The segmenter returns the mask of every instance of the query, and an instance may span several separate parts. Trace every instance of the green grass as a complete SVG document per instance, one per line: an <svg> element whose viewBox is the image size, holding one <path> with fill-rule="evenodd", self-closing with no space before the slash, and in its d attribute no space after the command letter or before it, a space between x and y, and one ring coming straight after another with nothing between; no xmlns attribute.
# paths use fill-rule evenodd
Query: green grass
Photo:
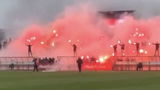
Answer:
<svg viewBox="0 0 160 90"><path fill-rule="evenodd" d="M1 71L0 74L0 90L160 90L160 72L84 72L80 73L76 72L50 72L52 73L44 72L40 72L36 73L32 72L18 72L12 71L14 72L8 71Z"/></svg>

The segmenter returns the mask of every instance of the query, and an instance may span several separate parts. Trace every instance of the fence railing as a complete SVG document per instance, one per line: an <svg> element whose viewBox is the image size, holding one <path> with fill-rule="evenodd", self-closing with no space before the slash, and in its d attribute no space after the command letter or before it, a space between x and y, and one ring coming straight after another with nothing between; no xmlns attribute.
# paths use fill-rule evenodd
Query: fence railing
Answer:
<svg viewBox="0 0 160 90"><path fill-rule="evenodd" d="M34 66L33 59L35 57L0 57L0 70L7 70L12 69L12 65L14 65L14 70L33 70L33 64Z"/></svg>
<svg viewBox="0 0 160 90"><path fill-rule="evenodd" d="M118 57L114 57L113 64L113 70L120 71L132 71L137 70L137 67L139 63L142 63L143 67L142 70L148 71L155 70L160 70L160 57L158 56L116 56Z"/></svg>

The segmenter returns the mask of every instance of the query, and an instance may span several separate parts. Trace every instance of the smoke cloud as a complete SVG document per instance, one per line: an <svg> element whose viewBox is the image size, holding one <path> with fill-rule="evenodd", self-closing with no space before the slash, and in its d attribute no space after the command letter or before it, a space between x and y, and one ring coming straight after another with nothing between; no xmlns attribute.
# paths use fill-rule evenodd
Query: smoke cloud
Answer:
<svg viewBox="0 0 160 90"><path fill-rule="evenodd" d="M14 0L14 2L13 2L10 0L1 0L0 7L1 14L0 17L0 27L6 31L8 37L15 37L19 36L24 28L32 24L44 24L49 23L54 20L55 20L57 15L61 12L67 7L73 4L88 2L92 3L96 9L100 11L123 10L129 10L127 9L135 10L136 12L136 16L139 18L147 18L160 15L159 7L160 1L158 0L115 0L44 0L46 1L42 0Z"/></svg>
<svg viewBox="0 0 160 90"><path fill-rule="evenodd" d="M88 0L85 4L83 3L79 4L79 1L74 1L59 2L56 0L51 0L47 1L41 0L36 1L30 0L26 1L22 0L22 1L17 0L15 4L17 8L8 13L7 16L8 17L5 21L5 26L10 28L8 33L18 35L17 39L10 44L7 49L1 52L2 56L6 55L21 56L27 55L27 48L25 44L27 44L28 40L32 40L33 48L33 52L35 56L61 56L59 55L69 56L73 55L72 44L76 44L78 47L78 55L87 55L96 56L111 55L113 51L110 45L117 44L118 39L119 40L129 46L127 54L128 53L134 54L135 53L134 49L134 45L127 44L129 39L133 42L138 42L145 41L146 44L150 42L156 42L160 40L158 40L159 26L159 17L149 17L150 16L155 16L159 15L156 9L152 8L152 9L148 6L151 1L147 0L143 7L140 4L145 2L142 0L141 2L122 0L124 1L117 1L101 0L103 1L93 0L91 4L87 3L92 1ZM121 22L117 21L116 25L110 25L107 20L100 16L97 12L101 10L116 10L120 8L120 6L122 10L124 9L132 9L137 11L137 14L139 11L138 17L146 17L150 18L136 19L130 16L126 16ZM144 45L144 50L148 51L151 48ZM151 3L159 3L156 0ZM76 5L69 5L74 3ZM65 9L63 12L63 7ZM142 36L137 36L140 34ZM53 31L56 30L56 33ZM136 36L135 33L138 33ZM55 5L52 4L55 3ZM148 10L145 9L148 8ZM137 30L138 27L138 32Z"/></svg>

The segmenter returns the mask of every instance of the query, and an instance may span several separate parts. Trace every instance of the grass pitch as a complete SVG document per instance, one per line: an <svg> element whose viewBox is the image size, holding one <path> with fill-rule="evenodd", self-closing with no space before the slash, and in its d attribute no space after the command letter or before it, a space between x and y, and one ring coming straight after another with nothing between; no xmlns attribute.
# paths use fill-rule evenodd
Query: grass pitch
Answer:
<svg viewBox="0 0 160 90"><path fill-rule="evenodd" d="M0 90L160 90L160 72L156 71L158 72L84 72L80 73L76 72L38 72L39 73L33 72L20 72L12 71L14 72L8 71L1 71L0 74Z"/></svg>

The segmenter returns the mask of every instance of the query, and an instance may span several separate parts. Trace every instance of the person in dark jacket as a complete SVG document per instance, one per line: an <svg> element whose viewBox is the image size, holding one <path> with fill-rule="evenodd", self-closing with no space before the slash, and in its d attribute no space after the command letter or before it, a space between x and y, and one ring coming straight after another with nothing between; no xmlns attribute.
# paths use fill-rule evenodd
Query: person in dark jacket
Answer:
<svg viewBox="0 0 160 90"><path fill-rule="evenodd" d="M28 56L31 57L32 57L33 53L32 55L32 45L28 44L30 45L27 45L28 49Z"/></svg>
<svg viewBox="0 0 160 90"><path fill-rule="evenodd" d="M34 64L34 68L33 71L36 72L34 71L38 72L39 71L38 67L39 63L38 65L38 59L36 58L33 59Z"/></svg>
<svg viewBox="0 0 160 90"><path fill-rule="evenodd" d="M71 45L73 46L73 51L75 57L77 53L77 45L75 44Z"/></svg>
<svg viewBox="0 0 160 90"><path fill-rule="evenodd" d="M142 62L141 62L137 64L137 71L142 70L143 70L143 66Z"/></svg>
<svg viewBox="0 0 160 90"><path fill-rule="evenodd" d="M81 72L82 71L82 67L83 61L80 57L77 59L77 63L79 72Z"/></svg>
<svg viewBox="0 0 160 90"><path fill-rule="evenodd" d="M12 62L9 66L11 70L14 70L14 64Z"/></svg>
<svg viewBox="0 0 160 90"><path fill-rule="evenodd" d="M159 51L160 43L155 43L152 45L155 45L155 52L154 56L159 56Z"/></svg>
<svg viewBox="0 0 160 90"><path fill-rule="evenodd" d="M117 56L117 45L115 45L113 46L114 52L114 56Z"/></svg>

